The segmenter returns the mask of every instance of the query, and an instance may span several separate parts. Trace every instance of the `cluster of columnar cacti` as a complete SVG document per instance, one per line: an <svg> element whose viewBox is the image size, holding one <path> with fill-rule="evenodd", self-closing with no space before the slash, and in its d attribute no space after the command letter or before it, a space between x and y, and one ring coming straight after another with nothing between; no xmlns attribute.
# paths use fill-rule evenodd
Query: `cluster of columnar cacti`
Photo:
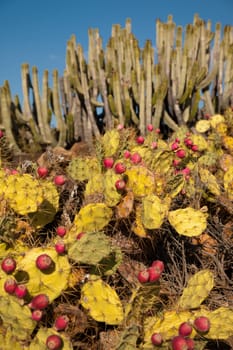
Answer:
<svg viewBox="0 0 233 350"><path fill-rule="evenodd" d="M196 265L196 272L189 280L181 295L171 296L173 303L166 307L170 296L163 300L166 283L163 279L167 262L155 261L151 264L151 256L147 256L161 234L172 242L174 238L187 243L193 248L202 237L209 234L213 205L225 210L225 215L232 213L231 203L233 195L232 180L233 176L232 120L233 114L231 108L223 115L217 114L195 123L191 131L181 126L166 142L152 124L147 125L148 135L139 135L135 129L119 126L108 131L96 140L91 157L78 156L71 159L61 174L57 174L55 169L39 167L33 162L26 168L20 166L16 169L2 167L0 173L0 263L0 338L5 350L11 349L13 343L17 349L75 349L76 344L84 345L77 334L73 334L72 313L63 314L56 318L56 309L62 301L88 320L83 331L85 340L85 328L101 325L110 325L116 330L115 349L153 349L159 341L164 350L171 344L174 350L178 341L187 344L193 342L203 348L208 340L224 340L233 335L233 309L226 306L214 307L204 303L215 285L216 273L211 267L211 260L207 260L208 269ZM134 272L132 256L139 240L142 244L140 262ZM196 319L201 317L208 319L208 330L203 333L198 331ZM190 335L186 337L178 333L182 323L187 323L191 329ZM131 239L134 248L130 251L121 239ZM118 237L121 223L129 228ZM216 240L212 249L218 249ZM209 252L203 249L203 256Z"/></svg>
<svg viewBox="0 0 233 350"><path fill-rule="evenodd" d="M37 68L33 66L31 74L27 63L22 65L22 78L23 100L22 106L18 97L12 98L9 84L6 80L0 90L0 129L4 130L10 145L17 152L39 151L44 147L50 145L69 146L81 139L91 146L94 138L98 138L102 132L112 129L116 124L133 125L143 134L147 133L146 125L151 124L156 128L163 127L174 131L181 125L190 125L204 114L219 113L232 105L232 70L233 55L232 51L233 27L226 25L221 36L221 24L217 24L212 32L210 20L206 23L195 14L193 23L186 26L185 31L174 23L171 15L166 23L156 20L156 51L151 41L147 40L142 49L131 30L131 22L128 18L124 29L117 25L113 25L111 37L104 49L98 29L89 29L89 38L88 57L85 57L82 47L77 43L74 35L68 40L66 54L66 65L63 76L59 78L57 69L52 72L52 87L49 87L48 70L43 73L42 92L39 91L38 74ZM51 118L56 118L56 129L51 126ZM34 102L29 98L31 89Z"/></svg>

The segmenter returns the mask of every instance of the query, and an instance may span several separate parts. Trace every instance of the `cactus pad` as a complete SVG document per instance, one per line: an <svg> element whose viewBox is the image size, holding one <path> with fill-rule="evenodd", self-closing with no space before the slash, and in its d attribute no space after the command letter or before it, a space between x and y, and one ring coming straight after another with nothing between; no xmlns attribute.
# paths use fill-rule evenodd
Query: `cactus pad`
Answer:
<svg viewBox="0 0 233 350"><path fill-rule="evenodd" d="M103 135L102 142L104 152L104 156L107 157L113 156L117 151L120 143L120 136L119 132L115 129L107 131L107 132Z"/></svg>
<svg viewBox="0 0 233 350"><path fill-rule="evenodd" d="M111 325L116 325L120 324L123 320L123 308L120 300L115 290L103 281L100 279L94 279L89 281L84 284L81 290L81 298L80 302L83 307L88 310L92 318L99 322L104 322Z"/></svg>
<svg viewBox="0 0 233 350"><path fill-rule="evenodd" d="M201 211L202 210L197 210L190 207L188 207L184 209L179 209L172 211L171 210L168 214L168 219L170 223L180 235L184 235L189 237L198 236L206 229L207 223L207 214Z"/></svg>
<svg viewBox="0 0 233 350"><path fill-rule="evenodd" d="M214 285L214 277L212 272L208 270L201 270L189 279L187 287L183 290L183 293L179 300L178 304L180 308L185 309L193 309L199 307L203 301L207 298Z"/></svg>
<svg viewBox="0 0 233 350"><path fill-rule="evenodd" d="M50 303L56 298L66 289L68 285L68 281L71 268L70 267L67 256L58 255L54 248L33 248L27 252L23 258L18 262L17 269L18 270L17 274L19 279L26 274L28 280L26 284L29 292L33 296L43 293L49 297ZM35 262L37 257L42 254L48 254L51 258L54 263L54 267L51 272L45 273L39 270L36 266Z"/></svg>
<svg viewBox="0 0 233 350"><path fill-rule="evenodd" d="M132 225L132 231L138 236L143 238L148 236L147 232L143 224L142 219L142 204L138 204L136 207L135 212L136 210L135 220L133 224Z"/></svg>
<svg viewBox="0 0 233 350"><path fill-rule="evenodd" d="M226 172L225 171L224 178L224 188L227 193L228 196L230 200L233 200L233 166L230 166Z"/></svg>
<svg viewBox="0 0 233 350"><path fill-rule="evenodd" d="M217 196L221 195L220 194L220 187L215 176L207 169L201 168L199 170L199 174L202 182L209 191L213 194Z"/></svg>
<svg viewBox="0 0 233 350"><path fill-rule="evenodd" d="M77 157L79 158L74 158L70 163L67 169L68 174L75 180L80 181L82 181L89 180L94 174L101 173L101 168L99 163L96 157Z"/></svg>
<svg viewBox="0 0 233 350"><path fill-rule="evenodd" d="M140 166L134 166L129 169L125 173L127 177L127 188L133 191L133 194L138 197L140 197L145 196L154 192L155 186L154 177L153 173L149 171L146 167Z"/></svg>
<svg viewBox="0 0 233 350"><path fill-rule="evenodd" d="M142 221L144 226L148 229L158 229L162 224L166 215L167 215L169 209L169 205L168 201L162 200L157 196L153 194L151 194L142 199Z"/></svg>

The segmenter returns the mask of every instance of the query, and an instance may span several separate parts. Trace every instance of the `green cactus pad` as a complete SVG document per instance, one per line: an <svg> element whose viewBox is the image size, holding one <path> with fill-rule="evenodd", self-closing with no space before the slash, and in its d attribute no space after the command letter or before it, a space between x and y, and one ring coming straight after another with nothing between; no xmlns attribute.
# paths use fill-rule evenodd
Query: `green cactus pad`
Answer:
<svg viewBox="0 0 233 350"><path fill-rule="evenodd" d="M187 287L183 290L182 296L180 298L178 302L179 307L183 309L193 309L199 307L203 301L207 298L210 292L214 286L214 277L212 272L208 270L201 270L189 279Z"/></svg>
<svg viewBox="0 0 233 350"><path fill-rule="evenodd" d="M95 157L77 157L79 158L74 158L69 164L68 169L67 167L67 172L74 180L81 181L89 180L94 174L98 174L101 173L101 167L97 158Z"/></svg>
<svg viewBox="0 0 233 350"><path fill-rule="evenodd" d="M111 253L111 249L110 242L107 236L102 232L85 232L83 236L79 239L74 241L68 248L68 254L69 258L79 263L95 265L96 264L106 257Z"/></svg>
<svg viewBox="0 0 233 350"><path fill-rule="evenodd" d="M170 223L180 235L188 236L189 237L198 236L206 229L207 223L207 213L202 212L201 210L197 210L190 207L188 207L184 209L179 209L172 211L171 210L168 214L168 219Z"/></svg>
<svg viewBox="0 0 233 350"><path fill-rule="evenodd" d="M137 341L139 337L139 328L137 325L133 325L131 326L126 328L122 333L121 338L119 343L116 347L115 350L135 350L137 347Z"/></svg>
<svg viewBox="0 0 233 350"><path fill-rule="evenodd" d="M3 322L3 326L7 328L10 332L11 336L15 337L19 340L24 340L28 338L36 326L36 322L31 319L31 311L27 305L20 305L17 298L15 298L12 296L0 296L0 316Z"/></svg>
<svg viewBox="0 0 233 350"><path fill-rule="evenodd" d="M175 311L168 311L164 312L161 316L161 318L156 317L150 317L145 319L144 328L144 343L145 341L144 347L147 348L147 346L151 346L151 335L154 333L161 333L161 334L165 342L178 334L178 330L181 323L186 322L192 317L192 313L188 311L178 312L174 310Z"/></svg>
<svg viewBox="0 0 233 350"><path fill-rule="evenodd" d="M18 278L24 277L25 274L29 281L26 281L26 285L31 296L43 293L49 297L50 303L56 298L66 289L68 285L68 281L71 269L67 256L58 255L54 248L41 248L39 247L28 250L22 260L19 261L17 265ZM54 262L54 267L51 272L45 273L39 270L36 266L35 262L37 257L42 254L48 254Z"/></svg>
<svg viewBox="0 0 233 350"><path fill-rule="evenodd" d="M71 350L74 348L73 347L70 340L64 333L58 332L55 329L51 328L40 328L38 332L30 344L29 349L30 350L44 350L47 348L46 345L46 341L49 335L57 335L62 338L63 343L62 350Z"/></svg>
<svg viewBox="0 0 233 350"><path fill-rule="evenodd" d="M134 166L129 169L125 173L127 177L127 188L128 188L133 191L133 194L137 197L142 197L153 193L155 189L155 184L154 177L153 173L146 168L147 167L139 166Z"/></svg>
<svg viewBox="0 0 233 350"><path fill-rule="evenodd" d="M59 195L56 186L51 182L47 181L43 181L42 192L43 196L43 200L41 204L39 205L38 210L34 213L30 213L29 216L31 220L31 224L37 229L42 227L49 223L53 220L55 215L59 208Z"/></svg>
<svg viewBox="0 0 233 350"><path fill-rule="evenodd" d="M216 178L209 170L204 168L200 168L199 171L200 178L202 182L209 191L213 194L217 196L221 195L220 194L220 187Z"/></svg>
<svg viewBox="0 0 233 350"><path fill-rule="evenodd" d="M89 281L84 284L81 290L81 297L80 301L82 306L87 309L90 314L92 318L99 322L104 322L111 325L118 325L122 322L124 317L123 312L123 308L120 300L115 290L103 281L100 279L94 279Z"/></svg>
<svg viewBox="0 0 233 350"><path fill-rule="evenodd" d="M158 229L162 224L168 212L169 208L169 201L162 200L157 196L153 194L151 194L142 199L142 221L144 226L148 229Z"/></svg>
<svg viewBox="0 0 233 350"><path fill-rule="evenodd" d="M37 179L34 179L31 175L27 174L17 174L13 175L10 175L7 177L1 190L5 197L9 203L10 207L16 212L21 215L24 215L33 212L37 211L38 207L43 201L43 194L42 187Z"/></svg>
<svg viewBox="0 0 233 350"><path fill-rule="evenodd" d="M80 209L79 213L75 217L73 225L67 235L68 240L76 239L77 234L80 232L91 232L98 231L104 228L109 222L112 216L112 209L108 208L105 203L90 203Z"/></svg>
<svg viewBox="0 0 233 350"><path fill-rule="evenodd" d="M104 152L104 156L107 157L113 156L117 151L120 143L120 136L119 132L115 129L107 131L107 132L103 135L102 142Z"/></svg>

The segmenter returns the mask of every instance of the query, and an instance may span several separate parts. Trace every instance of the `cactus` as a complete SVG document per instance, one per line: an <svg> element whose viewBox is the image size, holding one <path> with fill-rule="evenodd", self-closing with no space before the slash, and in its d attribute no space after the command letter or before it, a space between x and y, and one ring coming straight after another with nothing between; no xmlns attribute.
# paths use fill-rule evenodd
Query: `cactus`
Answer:
<svg viewBox="0 0 233 350"><path fill-rule="evenodd" d="M132 225L132 231L138 236L143 238L148 236L148 233L144 225L143 226L142 217L142 204L138 204L135 209L135 219Z"/></svg>
<svg viewBox="0 0 233 350"><path fill-rule="evenodd" d="M111 252L111 247L110 242L107 236L102 232L85 232L83 236L79 239L70 244L68 248L68 257L78 263L85 264L97 265L102 259L108 257Z"/></svg>
<svg viewBox="0 0 233 350"><path fill-rule="evenodd" d="M96 157L79 157L72 160L71 161L67 169L67 173L75 180L80 181L84 181L89 179L95 174L99 174L101 170L99 163Z"/></svg>
<svg viewBox="0 0 233 350"><path fill-rule="evenodd" d="M51 302L61 294L68 286L68 281L71 269L67 256L63 255L58 255L56 251L53 247L49 248L39 248L33 248L26 252L24 257L18 262L17 267L17 271L15 275L17 280L24 280L26 278L25 282L28 290L31 296L34 296L41 293L46 294ZM36 265L36 258L42 254L47 254L52 258L53 264L51 270L44 272L39 270Z"/></svg>
<svg viewBox="0 0 233 350"><path fill-rule="evenodd" d="M104 188L103 195L104 193L104 200L107 206L108 206L112 207L116 205L120 202L122 196L120 192L117 189L115 185L115 184L118 180L122 179L122 176L117 174L115 174L114 170L110 169L108 169L105 173L103 178Z"/></svg>
<svg viewBox="0 0 233 350"><path fill-rule="evenodd" d="M201 168L200 167L199 172L200 178L202 182L205 186L213 195L218 196L220 195L220 187L215 176L207 169Z"/></svg>
<svg viewBox="0 0 233 350"><path fill-rule="evenodd" d="M162 224L164 220L164 219L167 215L169 208L169 201L162 200L157 196L153 194L151 194L143 198L142 203L142 221L144 226L148 229L158 229Z"/></svg>
<svg viewBox="0 0 233 350"><path fill-rule="evenodd" d="M233 198L233 190L232 186L233 180L233 166L230 166L226 172L225 172L223 180L224 180L224 188L226 192L229 199L232 200Z"/></svg>
<svg viewBox="0 0 233 350"><path fill-rule="evenodd" d="M212 272L208 270L201 270L194 275L190 278L186 287L183 291L182 295L178 301L178 305L180 308L185 310L198 308L201 304L208 296L210 292L214 286L214 277Z"/></svg>
<svg viewBox="0 0 233 350"><path fill-rule="evenodd" d="M171 210L168 214L168 219L170 223L180 235L184 235L190 237L194 236L198 236L206 229L207 223L207 213L200 211L202 210L197 210L190 207L188 207L184 209L179 209L172 211Z"/></svg>
<svg viewBox="0 0 233 350"><path fill-rule="evenodd" d="M153 193L154 191L155 186L154 177L153 173L146 168L147 167L139 166L132 166L132 167L126 170L125 174L127 177L127 186L133 193L135 197L142 197Z"/></svg>
<svg viewBox="0 0 233 350"><path fill-rule="evenodd" d="M116 325L121 324L124 316L123 309L121 302L115 290L112 288L101 279L90 276L89 281L84 284L81 290L81 297L80 302L83 307L88 310L92 318L99 322L104 322L110 325Z"/></svg>
<svg viewBox="0 0 233 350"><path fill-rule="evenodd" d="M114 129L106 132L103 136L102 141L102 145L104 153L104 156L107 157L113 156L117 151L119 146L120 146L120 137L119 132L115 129Z"/></svg>
<svg viewBox="0 0 233 350"><path fill-rule="evenodd" d="M137 342L139 335L139 326L135 325L131 325L133 326L128 327L122 332L120 341L119 342L115 348L115 350L132 350L136 349Z"/></svg>
<svg viewBox="0 0 233 350"><path fill-rule="evenodd" d="M16 337L14 333L13 334L10 328L11 327L7 327L5 330L2 326L0 329L0 342L3 350L11 350L13 346L15 350L27 350L30 348L25 344L25 340L21 340Z"/></svg>

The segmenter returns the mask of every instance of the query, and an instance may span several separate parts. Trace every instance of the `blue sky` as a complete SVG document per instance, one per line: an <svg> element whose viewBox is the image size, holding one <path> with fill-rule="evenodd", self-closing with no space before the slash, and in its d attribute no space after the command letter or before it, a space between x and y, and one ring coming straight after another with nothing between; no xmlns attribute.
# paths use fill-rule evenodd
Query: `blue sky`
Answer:
<svg viewBox="0 0 233 350"><path fill-rule="evenodd" d="M0 87L4 81L9 79L12 95L18 94L22 99L21 78L21 64L26 62L33 66L37 66L39 73L39 81L41 82L44 69L48 69L51 77L53 69L57 68L62 76L65 65L66 44L71 35L75 33L77 42L81 44L84 50L87 51L88 45L88 28L98 28L104 42L107 42L111 34L112 25L117 23L124 27L126 18L132 18L132 30L142 46L148 38L155 46L155 21L158 17L163 21L167 20L167 15L172 14L176 24L184 26L193 21L193 16L196 12L204 20L211 20L213 30L217 22L221 22L224 27L226 24L233 25L233 0L119 0L113 1L107 0L12 0L0 0Z"/></svg>

